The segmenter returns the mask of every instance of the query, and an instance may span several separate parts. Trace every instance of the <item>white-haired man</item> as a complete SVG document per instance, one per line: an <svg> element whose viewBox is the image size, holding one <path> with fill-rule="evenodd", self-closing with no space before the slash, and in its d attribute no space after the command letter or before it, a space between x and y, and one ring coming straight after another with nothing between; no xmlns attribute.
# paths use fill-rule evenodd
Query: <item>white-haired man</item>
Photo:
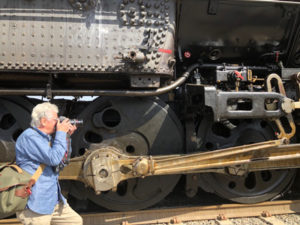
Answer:
<svg viewBox="0 0 300 225"><path fill-rule="evenodd" d="M47 165L32 189L32 193L29 197L25 210L16 213L18 218L24 225L52 225L57 224L61 225L70 224L82 224L82 218L70 207L61 193L61 191L58 180L58 172L57 168L63 168L63 160L66 154L70 154L67 137L75 131L76 127L71 124L68 119L60 122L58 118L58 109L56 105L47 102L39 104L34 107L31 115L32 119L30 128L26 129L18 138L16 144L16 161L17 165L32 175L36 171L40 164ZM53 140L51 135L55 133L55 137Z"/></svg>

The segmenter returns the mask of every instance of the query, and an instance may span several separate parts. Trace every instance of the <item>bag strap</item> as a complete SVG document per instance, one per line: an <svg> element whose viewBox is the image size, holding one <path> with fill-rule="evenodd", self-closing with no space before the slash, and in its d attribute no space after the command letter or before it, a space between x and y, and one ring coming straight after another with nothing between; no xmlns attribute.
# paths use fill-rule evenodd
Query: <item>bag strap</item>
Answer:
<svg viewBox="0 0 300 225"><path fill-rule="evenodd" d="M7 167L11 167L15 169L18 173L23 173L23 171L20 167L15 164L11 164L7 165Z"/></svg>
<svg viewBox="0 0 300 225"><path fill-rule="evenodd" d="M43 172L44 168L45 170L46 165L44 164L40 164L36 171L35 172L32 176L31 179L32 179L36 182L40 176Z"/></svg>
<svg viewBox="0 0 300 225"><path fill-rule="evenodd" d="M27 184L20 184L24 187L15 190L15 196L16 196L23 198L27 198L30 194L31 196L31 189L32 187L36 182L42 173L46 166L47 165L41 164L39 166Z"/></svg>
<svg viewBox="0 0 300 225"><path fill-rule="evenodd" d="M42 174L44 169L45 169L46 165L44 164L40 164L36 171L35 172L32 176L31 179L32 179L36 182L41 174ZM6 167L11 167L15 169L18 173L23 173L23 171L18 165L14 164L7 164L0 168L0 170L5 168Z"/></svg>

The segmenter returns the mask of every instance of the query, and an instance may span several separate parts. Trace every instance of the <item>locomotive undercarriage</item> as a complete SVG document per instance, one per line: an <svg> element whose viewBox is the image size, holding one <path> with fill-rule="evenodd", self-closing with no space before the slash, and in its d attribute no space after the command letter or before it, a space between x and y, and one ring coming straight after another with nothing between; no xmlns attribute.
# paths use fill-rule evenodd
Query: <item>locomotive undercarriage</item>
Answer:
<svg viewBox="0 0 300 225"><path fill-rule="evenodd" d="M171 192L184 173L186 195L193 198L197 193L198 187L230 200L243 203L260 202L282 196L293 183L299 164L299 117L300 81L299 2L270 0L224 0L220 1L206 0L87 0L19 1L0 1L1 50L0 57L0 162L11 162L14 157L14 144L19 134L28 127L32 108L42 101L28 96L44 96L59 106L61 115L71 118L83 119L84 123L73 135L72 144L73 152L71 164L61 173L64 192L80 200L90 200L99 205L112 210L130 210L146 208L158 202ZM80 96L102 96L93 101L87 102L78 100ZM75 96L74 100L57 100L54 96Z"/></svg>
<svg viewBox="0 0 300 225"><path fill-rule="evenodd" d="M113 210L136 209L148 207L163 199L174 187L180 178L179 174L196 174L186 176L187 195L191 197L195 195L199 186L206 190L236 202L249 203L263 201L277 197L289 188L295 178L296 170L300 164L298 157L297 145L291 145L290 142L297 142L293 117L289 117L293 111L296 120L298 103L285 95L284 83L288 88L287 93L297 100L295 92L297 85L296 81L283 80L278 76L265 86L261 79L257 79L259 88L254 83L246 84L241 82L236 92L236 81L230 84L228 80L217 83L220 86L213 86L203 79L202 85L193 80L199 72L199 63L190 67L183 78L189 81L171 94L155 97L125 97L108 96L99 98L89 104L74 101L52 100L60 106L63 115L84 119L84 127L79 128L73 136L73 158L71 164L62 172L60 179L69 180L65 186L67 192L79 199L89 199L97 204ZM28 125L31 109L40 100L12 97L1 97L1 152L4 157L2 161L10 161L13 157L14 143L17 137ZM232 90L221 90L222 86L231 86ZM264 91L269 85L274 92ZM175 108L182 103L186 108ZM251 85L254 91L244 89ZM230 107L221 105L225 101ZM250 144L260 142L252 148ZM278 141L264 142L278 138ZM164 166L159 170L161 161ZM218 101L220 104L210 104ZM249 110L255 112L250 115ZM294 87L290 88L293 81ZM184 130L181 124L185 124ZM242 146L231 149L234 146ZM228 148L228 150L218 150Z"/></svg>

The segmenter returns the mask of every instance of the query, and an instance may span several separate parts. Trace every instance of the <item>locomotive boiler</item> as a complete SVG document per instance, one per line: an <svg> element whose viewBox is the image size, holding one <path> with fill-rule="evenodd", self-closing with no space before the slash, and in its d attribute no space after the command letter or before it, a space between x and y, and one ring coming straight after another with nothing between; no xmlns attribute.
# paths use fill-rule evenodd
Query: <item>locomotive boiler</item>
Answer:
<svg viewBox="0 0 300 225"><path fill-rule="evenodd" d="M72 136L72 162L59 176L66 181L63 186L66 192L77 199L88 199L99 205L112 210L130 210L146 208L160 201L171 192L184 173L185 179L184 189L189 197L195 196L199 187L223 198L242 203L253 203L269 200L280 196L288 190L294 181L299 165L299 134L297 130L299 122L300 58L300 3L296 1L280 0L51 0L1 0L0 8L0 162L8 162L14 159L14 144L19 134L29 126L31 109L45 97L58 105L62 116L82 119L85 123ZM94 101L82 101L83 96L97 96ZM56 98L59 96L72 96L72 100Z"/></svg>

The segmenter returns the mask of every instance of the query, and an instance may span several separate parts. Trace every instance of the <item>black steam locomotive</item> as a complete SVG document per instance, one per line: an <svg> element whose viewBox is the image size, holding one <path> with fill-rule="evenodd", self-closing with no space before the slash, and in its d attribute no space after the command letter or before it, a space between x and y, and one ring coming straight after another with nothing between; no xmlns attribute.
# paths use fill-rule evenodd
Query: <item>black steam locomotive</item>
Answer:
<svg viewBox="0 0 300 225"><path fill-rule="evenodd" d="M198 152L211 152L221 149L277 139L284 139L291 143L299 143L299 134L296 130L299 120L298 106L300 82L300 6L299 1L279 0L50 0L1 0L0 6L0 161L5 162L14 159L14 143L19 134L29 126L31 108L44 97L57 104L62 115L83 120L85 125L79 128L73 136L73 157L79 157L104 147L114 147L124 154L131 156L188 154ZM197 193L198 187L230 200L245 203L253 203L271 199L286 191L294 180L297 171L294 167L272 170L250 171L240 176L214 170L186 175L185 191L191 197ZM66 188L69 194L79 199L89 199L99 205L114 210L130 210L148 207L158 202L171 192L181 176L181 174L130 179L120 182L114 190L105 191L98 195L91 189L76 181L70 181ZM97 96L94 101L83 101L85 96ZM56 98L59 96L73 96L69 100Z"/></svg>

